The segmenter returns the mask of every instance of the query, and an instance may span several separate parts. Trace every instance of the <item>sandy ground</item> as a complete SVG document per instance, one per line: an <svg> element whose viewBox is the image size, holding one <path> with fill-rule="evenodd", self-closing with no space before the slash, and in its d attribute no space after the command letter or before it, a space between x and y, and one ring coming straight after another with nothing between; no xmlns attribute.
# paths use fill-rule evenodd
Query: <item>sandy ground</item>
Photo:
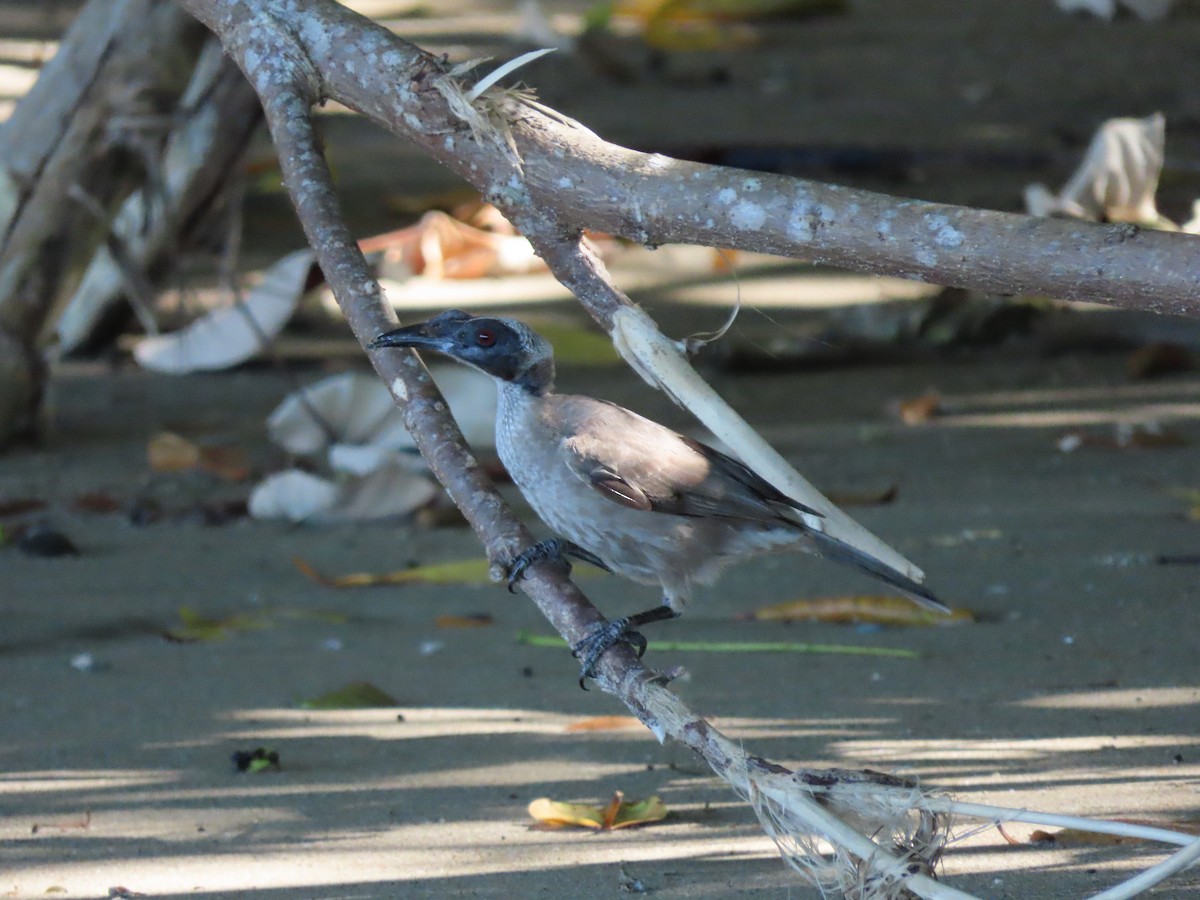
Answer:
<svg viewBox="0 0 1200 900"><path fill-rule="evenodd" d="M118 888L151 896L308 898L617 896L623 869L660 897L815 896L785 869L748 810L679 747L660 746L643 730L569 734L564 726L583 717L623 712L609 697L579 691L568 653L516 645L517 630L547 631L531 604L496 587L331 590L302 578L290 561L300 555L326 572L375 571L478 555L467 530L395 524L307 528L245 522L207 527L189 516L135 527L126 509L147 495L173 511L246 491L199 475L151 475L145 442L162 428L246 448L260 471L278 463L262 423L289 385L268 369L176 380L80 362L55 372L45 441L0 458L0 501L38 497L47 509L0 522L46 520L79 545L78 558L39 559L0 549L0 897L105 897ZM684 697L754 752L787 764L868 767L909 774L965 799L1061 812L1193 823L1200 814L1196 568L1156 563L1160 555L1195 555L1198 527L1178 489L1199 489L1200 375L1128 382L1120 355L961 352L925 362L771 374L713 373L716 386L820 487L841 492L899 488L895 502L850 511L925 568L938 591L981 621L954 629L868 630L734 621L756 605L799 597L870 592L873 586L815 561L785 556L735 569L686 616L651 633L650 664L687 666ZM1074 23L1040 14L1049 2L955 4L932 0L896 5L862 2L855 16L774 30L763 52L727 54L609 86L566 60L544 61L541 94L610 138L665 152L723 145L804 147L802 173L912 194L1016 209L1024 182L1065 178L1093 127L1106 116L1168 113L1169 213L1179 216L1194 195L1187 135L1196 129L1195 17L1162 25ZM941 871L954 885L988 898L1078 897L1100 889L1157 857L1147 845L1036 848L963 825ZM395 224L387 197L444 188L448 179L377 131L340 116L327 123L332 155L361 231ZM672 813L663 824L608 834L532 831L524 808L536 796L601 801L614 791L663 797ZM920 659L657 652L653 639L803 640L913 649ZM562 387L590 390L687 428L688 420L624 371L563 368ZM264 616L269 626L214 641L176 644L161 637L186 607L208 616ZM1079 429L1110 438L1118 422L1165 424L1180 446L1059 450L1058 439ZM298 702L361 679L395 696L399 709L308 712ZM464 56L495 37L496 21L412 24L431 48ZM920 428L898 424L886 407L933 387L942 393L948 414ZM609 615L643 608L655 598L614 578L585 583ZM294 245L279 195L258 198L249 224L270 222L269 255ZM229 755L261 745L280 753L280 771L237 775ZM77 495L97 490L119 499L123 510L100 515L72 511ZM437 614L492 614L488 628L439 630ZM1157 896L1186 897L1200 889L1196 873L1177 876ZM782 83L796 103L783 107L765 88ZM84 672L70 663L86 652L95 664Z"/></svg>
<svg viewBox="0 0 1200 900"><path fill-rule="evenodd" d="M334 590L305 581L289 562L297 554L329 572L386 569L477 554L465 529L392 525L300 528L243 521L215 528L184 521L134 527L123 514L73 514L69 502L82 491L106 491L126 502L151 493L171 508L230 491L199 476L150 476L144 442L162 427L245 446L260 463L270 462L261 419L287 387L264 370L178 380L76 365L55 378L52 435L43 446L10 452L0 470L0 498L35 496L51 504L42 516L79 544L79 558L37 559L2 550L3 586L0 892L7 896L99 897L117 885L155 896L401 897L414 896L610 896L618 891L619 862L660 896L802 895L745 808L678 747L660 747L647 732L564 733L573 719L622 711L603 694L579 692L567 652L516 646L517 629L547 630L530 604L495 587ZM899 486L894 504L856 509L856 516L925 566L943 596L978 613L980 623L951 629L877 631L733 621L760 603L872 589L832 566L788 556L738 568L659 635L682 639L803 640L917 649L921 659L649 652L652 665L686 665L685 698L756 752L790 764L884 767L978 802L1179 823L1197 817L1200 749L1194 721L1200 693L1194 568L1155 564L1158 554L1194 554L1197 527L1173 489L1196 486L1200 377L1128 384L1116 355L1039 358L1001 356L787 375L717 376L717 383L816 483L833 492ZM1146 846L1039 849L1007 845L993 828L953 845L943 871L957 885L987 897L1080 897L1150 857ZM524 806L537 796L600 801L617 788L633 798L657 792L673 810L664 824L612 834L531 831ZM1084 424L1107 436L1113 421L1164 420L1189 447L1058 450L1056 440ZM274 610L270 627L211 642L172 644L160 635L185 606L214 617ZM567 372L563 388L583 387L688 425L623 371ZM394 695L400 710L310 713L297 702L363 679ZM884 413L888 402L936 386L952 412L923 427L900 426ZM652 601L613 578L586 583L596 602L612 615ZM260 745L281 753L282 771L235 775L229 754ZM490 628L437 630L438 613L492 614ZM1184 874L1162 894L1182 897L1200 884ZM71 668L77 653L93 654L95 671Z"/></svg>

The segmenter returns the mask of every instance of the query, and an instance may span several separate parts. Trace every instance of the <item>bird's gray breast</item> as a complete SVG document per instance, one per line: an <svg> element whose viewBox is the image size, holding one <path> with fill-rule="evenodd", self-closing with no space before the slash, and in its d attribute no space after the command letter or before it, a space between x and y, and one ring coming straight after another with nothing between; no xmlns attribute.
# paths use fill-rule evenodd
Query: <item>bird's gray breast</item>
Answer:
<svg viewBox="0 0 1200 900"><path fill-rule="evenodd" d="M661 584L668 599L677 604L685 603L693 582L707 583L730 561L727 554L739 534L730 523L710 518L681 516L628 508L607 496L579 473L570 458L572 441L585 431L594 437L594 419L589 418L590 407L579 410L570 404L601 404L588 398L559 395L537 397L512 385L501 386L497 423L497 450L513 480L539 517L555 532L601 557L616 572L639 582ZM618 443L630 437L616 432L610 438Z"/></svg>
<svg viewBox="0 0 1200 900"><path fill-rule="evenodd" d="M606 509L611 505L580 480L566 464L563 445L565 422L545 398L533 396L515 386L503 386L501 390L498 410L496 440L498 453L513 480L539 517L555 532L608 559L615 539L622 526L613 515L617 510Z"/></svg>

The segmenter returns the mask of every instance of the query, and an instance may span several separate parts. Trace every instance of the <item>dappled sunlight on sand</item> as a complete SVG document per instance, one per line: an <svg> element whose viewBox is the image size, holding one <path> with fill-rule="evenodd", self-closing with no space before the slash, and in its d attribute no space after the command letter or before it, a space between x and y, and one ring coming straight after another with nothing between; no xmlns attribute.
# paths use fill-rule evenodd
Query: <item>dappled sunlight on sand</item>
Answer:
<svg viewBox="0 0 1200 900"><path fill-rule="evenodd" d="M1117 709L1132 710L1181 706L1194 706L1200 704L1200 687L1181 687L1154 687L1111 689L1097 689L1067 692L1015 701L1018 706L1043 709Z"/></svg>
<svg viewBox="0 0 1200 900"><path fill-rule="evenodd" d="M20 853L21 865L7 872L11 895L103 896L115 884L154 895L303 891L340 896L394 896L410 890L451 890L529 872L611 871L621 862L652 864L658 872L753 860L767 879L784 878L773 843L759 831L752 814L724 785L700 770L644 762L691 756L677 747L660 748L648 731L638 728L572 733L566 727L587 717L522 708L406 707L368 710L314 711L264 707L221 711L178 742L146 742L144 753L197 753L205 765L188 769L51 769L10 773L0 779L0 792L13 802L0 820L0 840ZM1179 734L1106 734L1018 738L894 737L900 719L928 700L893 697L897 716L785 717L725 716L714 722L733 739L763 741L781 749L821 755L807 764L883 768L950 785L963 798L1053 808L1072 786L1107 796L1114 789L1135 790L1139 781L1198 778L1198 766L1129 765L1097 767L1088 755L1197 746L1200 737ZM672 813L663 824L620 832L541 831L531 828L524 808L534 797L596 801L616 789L659 793ZM986 870L1001 880L1046 860L1042 851L1005 845L995 828L962 826L948 873ZM1035 698L1018 704L1080 703L1079 697L1135 708L1135 694L1154 704L1195 704L1196 688L1160 688ZM283 768L258 775L236 775L219 761L230 745L254 746L260 743L282 749ZM1121 870L1139 851L1097 860L1094 849L1060 853L1054 865ZM487 751L468 751L482 741Z"/></svg>

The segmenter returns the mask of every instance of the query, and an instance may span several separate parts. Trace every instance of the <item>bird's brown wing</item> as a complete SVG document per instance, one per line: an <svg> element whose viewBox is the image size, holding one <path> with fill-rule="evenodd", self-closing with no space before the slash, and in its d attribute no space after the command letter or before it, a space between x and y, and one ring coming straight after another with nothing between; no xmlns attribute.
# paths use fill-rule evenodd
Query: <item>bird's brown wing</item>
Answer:
<svg viewBox="0 0 1200 900"><path fill-rule="evenodd" d="M563 456L572 472L608 499L633 509L687 516L730 518L773 524L797 523L784 515L781 507L821 515L782 493L738 461L699 442L683 436L623 408L590 398L572 397L578 406L563 437Z"/></svg>

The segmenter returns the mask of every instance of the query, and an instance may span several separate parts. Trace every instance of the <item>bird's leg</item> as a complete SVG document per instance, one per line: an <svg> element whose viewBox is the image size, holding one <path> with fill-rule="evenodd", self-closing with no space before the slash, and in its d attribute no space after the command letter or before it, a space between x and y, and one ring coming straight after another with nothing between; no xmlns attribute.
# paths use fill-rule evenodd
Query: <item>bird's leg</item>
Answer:
<svg viewBox="0 0 1200 900"><path fill-rule="evenodd" d="M612 571L610 567L596 555L571 541L560 538L553 538L538 542L520 553L508 567L507 580L509 591L515 593L515 585L524 575L529 566L539 562L550 560L558 560L566 566L569 573L571 566L567 557L572 556L608 572Z"/></svg>
<svg viewBox="0 0 1200 900"><path fill-rule="evenodd" d="M620 643L626 643L635 649L639 658L644 654L648 644L645 637L635 629L645 624L672 619L681 615L678 611L665 604L634 615L617 619L596 627L584 638L572 647L572 653L578 659L582 659L580 686L585 689L585 680L594 676L594 668L600 657L610 648Z"/></svg>

